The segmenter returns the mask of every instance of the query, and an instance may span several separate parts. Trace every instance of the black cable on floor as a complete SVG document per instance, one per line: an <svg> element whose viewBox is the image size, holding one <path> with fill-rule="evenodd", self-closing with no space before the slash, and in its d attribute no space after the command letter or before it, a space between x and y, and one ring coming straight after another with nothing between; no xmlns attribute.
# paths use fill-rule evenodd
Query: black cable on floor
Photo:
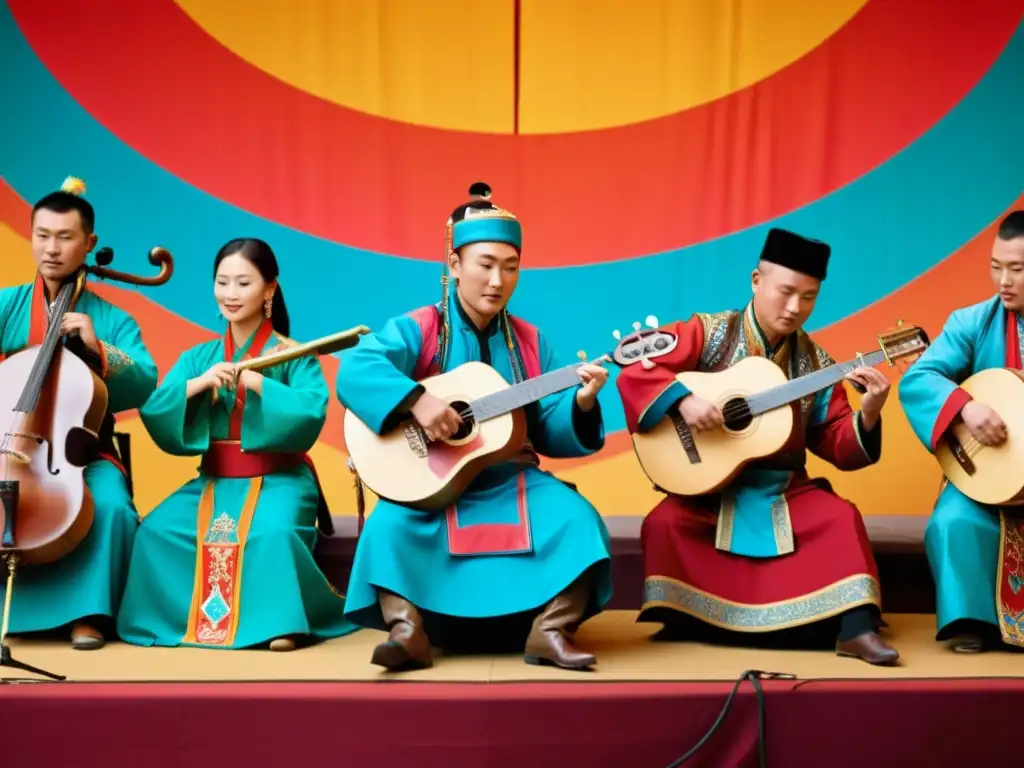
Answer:
<svg viewBox="0 0 1024 768"><path fill-rule="evenodd" d="M737 680L727 698L723 707L716 720L711 727L698 742L685 754L670 764L667 768L677 768L696 754L710 739L724 721L734 697L740 686L745 680L749 680L754 688L757 699L758 717L758 727L759 761L761 768L766 768L767 757L765 739L765 705L763 689L760 682L762 678L775 679L795 679L794 675L779 673L769 673L758 670L747 670Z"/></svg>

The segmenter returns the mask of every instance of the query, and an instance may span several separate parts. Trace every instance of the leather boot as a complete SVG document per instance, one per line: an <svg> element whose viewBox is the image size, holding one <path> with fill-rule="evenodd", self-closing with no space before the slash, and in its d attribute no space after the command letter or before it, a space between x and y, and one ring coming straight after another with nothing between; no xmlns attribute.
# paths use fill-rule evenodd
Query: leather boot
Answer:
<svg viewBox="0 0 1024 768"><path fill-rule="evenodd" d="M384 620L390 631L388 639L374 648L370 662L393 671L432 667L431 645L423 627L422 617L416 607L405 599L391 593L380 591L379 600Z"/></svg>
<svg viewBox="0 0 1024 768"><path fill-rule="evenodd" d="M884 642L876 632L867 632L851 639L837 642L836 655L848 657L858 658L870 664L884 666L893 665L899 660L899 652Z"/></svg>
<svg viewBox="0 0 1024 768"><path fill-rule="evenodd" d="M529 664L542 665L547 664L573 670L584 670L597 663L596 657L575 647L570 638L581 621L588 602L590 592L588 582L581 578L549 603L535 619L526 642L524 661Z"/></svg>

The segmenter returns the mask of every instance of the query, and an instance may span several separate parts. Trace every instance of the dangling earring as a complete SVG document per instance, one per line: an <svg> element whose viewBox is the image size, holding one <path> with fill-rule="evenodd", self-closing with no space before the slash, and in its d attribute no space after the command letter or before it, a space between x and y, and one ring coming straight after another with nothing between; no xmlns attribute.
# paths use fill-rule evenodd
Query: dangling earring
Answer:
<svg viewBox="0 0 1024 768"><path fill-rule="evenodd" d="M264 304L264 311L266 319L270 319L272 314L272 299L267 299Z"/></svg>

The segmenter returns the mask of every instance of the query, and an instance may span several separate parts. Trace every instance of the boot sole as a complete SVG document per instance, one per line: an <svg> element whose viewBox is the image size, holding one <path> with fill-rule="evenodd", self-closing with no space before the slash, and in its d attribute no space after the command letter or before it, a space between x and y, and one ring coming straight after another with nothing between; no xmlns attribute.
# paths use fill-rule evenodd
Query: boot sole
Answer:
<svg viewBox="0 0 1024 768"><path fill-rule="evenodd" d="M401 644L389 641L375 647L371 659L371 663L393 671L402 671L432 667L432 661L423 661L414 659Z"/></svg>
<svg viewBox="0 0 1024 768"><path fill-rule="evenodd" d="M531 665L542 666L551 666L573 671L585 671L590 669L597 661L574 665L561 664L552 660L532 655L524 655L524 662Z"/></svg>
<svg viewBox="0 0 1024 768"><path fill-rule="evenodd" d="M870 660L856 654L843 651L837 651L836 655L840 657L857 659L876 666L893 666L898 662L900 657L898 655L890 659L878 660Z"/></svg>

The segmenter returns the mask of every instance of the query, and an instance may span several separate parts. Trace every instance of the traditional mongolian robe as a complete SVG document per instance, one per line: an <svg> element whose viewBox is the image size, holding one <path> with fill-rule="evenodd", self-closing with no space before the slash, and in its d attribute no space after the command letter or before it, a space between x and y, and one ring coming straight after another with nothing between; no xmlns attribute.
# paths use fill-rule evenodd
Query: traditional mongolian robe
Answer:
<svg viewBox="0 0 1024 768"><path fill-rule="evenodd" d="M315 443L324 424L329 392L318 361L306 356L263 370L262 396L240 387L233 391L221 388L215 403L209 391L186 400L186 384L220 361L242 361L288 341L274 334L268 320L237 351L229 331L223 339L204 343L185 352L139 412L155 443L171 455L203 457L197 475L144 518L137 535L118 626L119 635L130 644L171 646L188 645L223 649L255 646L289 634L331 639L357 629L344 618L344 599L329 583L312 559L319 519L321 528L330 524L317 477L305 454Z"/></svg>
<svg viewBox="0 0 1024 768"><path fill-rule="evenodd" d="M926 528L925 543L927 556L937 589L937 640L946 639L956 634L956 621L971 620L999 627L1004 642L1024 647L1024 629L1019 625L1024 611L1024 559L1024 520L1019 511L986 506L969 499L951 484L945 482ZM902 378L898 395L914 432L928 450L934 452L970 396L958 385L971 375L990 368L1021 368L1024 322L1019 315L1003 309L999 296L952 313L940 335Z"/></svg>
<svg viewBox="0 0 1024 768"><path fill-rule="evenodd" d="M11 602L10 632L15 633L55 629L91 616L115 617L120 604L138 519L122 460L115 443L113 414L139 407L156 387L158 370L143 342L137 323L126 313L86 289L73 309L90 317L103 354L97 356L77 337L65 337L66 346L85 361L105 383L108 391L108 408L99 437L99 457L85 468L84 479L94 500L94 520L86 538L68 555L50 564L21 568L17 574ZM36 283L0 290L0 352L9 357L24 348L41 344L48 326L48 307L41 276ZM5 586L0 581L0 600L4 596Z"/></svg>
<svg viewBox="0 0 1024 768"><path fill-rule="evenodd" d="M584 619L601 610L611 596L609 536L597 510L573 489L537 467L536 454L558 457L584 456L599 450L605 442L600 408L585 413L576 405L575 387L552 395L527 408L528 445L521 458L483 471L451 509L432 512L420 511L380 499L368 517L357 548L347 596L347 616L366 628L387 629L378 602L378 588L401 596L422 610L432 640L448 617L479 619L534 614L587 571L593 577L591 598ZM379 435L388 431L408 417L408 409L422 390L419 380L470 361L482 361L497 370L510 384L562 366L546 339L530 324L513 317L507 330L500 316L481 332L466 317L455 291L449 300L450 338L443 361L436 343L440 304L389 320L381 329L342 354L336 390L341 403Z"/></svg>
<svg viewBox="0 0 1024 768"><path fill-rule="evenodd" d="M723 493L691 498L668 496L646 517L641 531L645 568L644 602L639 620L679 624L683 615L720 629L757 634L812 624L862 606L881 607L876 567L861 516L853 504L836 497L826 481L809 479L805 467L807 449L845 471L864 467L879 460L881 445L881 425L866 433L856 412L852 412L843 386L834 386L794 403L795 429L787 446L776 456L749 464ZM753 354L774 360L791 380L833 363L829 355L801 330L771 350L749 304L745 310L700 315L661 329L674 335L679 343L666 354L650 353L651 371L636 363L623 369L617 380L631 434L654 427L689 392L674 376L685 371L720 371Z"/></svg>

